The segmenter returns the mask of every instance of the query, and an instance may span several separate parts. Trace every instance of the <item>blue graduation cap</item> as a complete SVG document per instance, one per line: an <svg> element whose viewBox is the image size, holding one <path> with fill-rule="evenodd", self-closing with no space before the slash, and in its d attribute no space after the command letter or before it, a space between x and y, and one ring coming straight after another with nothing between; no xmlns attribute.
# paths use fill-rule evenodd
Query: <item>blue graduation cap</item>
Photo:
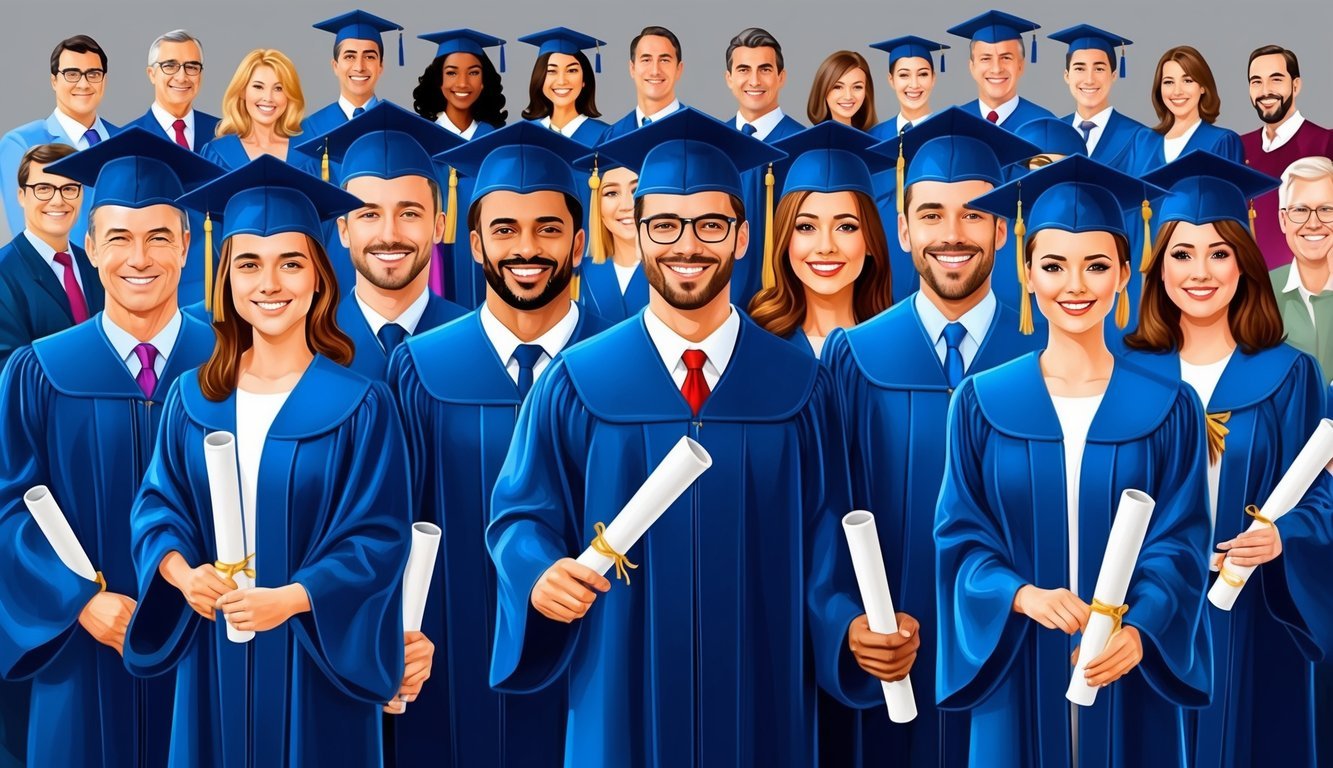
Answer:
<svg viewBox="0 0 1333 768"><path fill-rule="evenodd" d="M335 47L345 41L350 39L375 41L379 46L382 53L384 48L381 33L395 31L399 32L398 49L399 66L404 66L404 55L402 35L403 27L393 22L361 10L357 10L314 24L314 28L335 34Z"/></svg>
<svg viewBox="0 0 1333 768"><path fill-rule="evenodd" d="M505 40L467 28L463 28L418 35L418 38L437 44L436 58L443 57L453 53L470 53L480 58L485 56L484 48L499 46L499 62L498 71L503 74L506 68L505 63Z"/></svg>
<svg viewBox="0 0 1333 768"><path fill-rule="evenodd" d="M1119 74L1122 78L1126 76L1125 47L1132 44L1131 40L1090 25L1081 24L1049 34L1049 38L1068 45L1068 53L1071 54L1081 50L1100 50L1107 54L1109 63L1116 61L1116 47L1120 49L1119 64Z"/></svg>
<svg viewBox="0 0 1333 768"><path fill-rule="evenodd" d="M941 73L945 72L945 60L943 51L949 49L950 46L923 38L909 35L870 44L869 47L888 53L890 70L898 60L905 58L922 58L933 63L931 53L940 52L939 69Z"/></svg>
<svg viewBox="0 0 1333 768"><path fill-rule="evenodd" d="M88 204L88 211L104 205L114 205L137 209L162 204L177 206L177 200L184 192L225 173L224 169L165 138L136 126L128 128L94 146L54 162L46 169L53 174L63 176L93 188L93 194Z"/></svg>
<svg viewBox="0 0 1333 768"><path fill-rule="evenodd" d="M956 182L982 179L996 186L1005 182L1002 166L1041 154L1041 150L1031 143L967 110L955 106L939 112L900 135L875 145L872 151L897 159L897 190L898 212L903 213L904 189L920 181Z"/></svg>
<svg viewBox="0 0 1333 768"><path fill-rule="evenodd" d="M413 175L436 179L436 168L431 156L467 143L463 139L436 124L385 100L381 100L366 112L324 134L297 145L295 150L312 157L321 158L326 182L330 159L341 164L342 182L361 176L372 176L385 179Z"/></svg>
<svg viewBox="0 0 1333 768"><path fill-rule="evenodd" d="M594 73L601 73L601 63L600 46L606 44L606 42L564 27L555 27L550 29L520 37L518 41L538 46L538 57L553 53L572 55L584 50L596 49L594 64Z"/></svg>
<svg viewBox="0 0 1333 768"><path fill-rule="evenodd" d="M213 215L222 214L222 241L238 234L251 234L265 237L288 232L300 232L322 243L323 235L321 222L344 214L363 205L358 198L273 156L265 154L241 167L194 190L179 199L178 204L205 214L205 236L211 241ZM205 285L206 308L211 308L213 277L211 242L206 244Z"/></svg>
<svg viewBox="0 0 1333 768"><path fill-rule="evenodd" d="M1023 124L1015 131L1015 135L1039 148L1039 154L1081 155L1088 156L1086 145L1081 134L1070 122L1052 117L1045 117L1035 119ZM1020 162L1032 158L1023 158Z"/></svg>
<svg viewBox="0 0 1333 768"><path fill-rule="evenodd" d="M1022 40L1022 33L1035 31L1040 25L1017 16L999 11L990 10L948 29L948 33L968 39L972 42L979 42L994 44L1010 40ZM1037 58L1036 37L1034 33L1031 42L1031 61L1036 64Z"/></svg>
<svg viewBox="0 0 1333 768"><path fill-rule="evenodd" d="M1026 283L1025 254L1026 236L1047 229L1056 229L1072 233L1109 232L1130 239L1125 224L1125 212L1138 205L1142 211L1146 228L1151 215L1150 201L1166 193L1161 188L1118 171L1082 155L1072 155L997 188L971 201L969 206L1001 216L1014 215L1014 233L1017 243L1018 272L1022 293L1020 312L1020 332L1032 334L1031 306ZM1118 302L1116 322L1123 329L1129 321L1128 301L1123 292ZM1025 195L1029 201L1026 222L1023 215Z"/></svg>

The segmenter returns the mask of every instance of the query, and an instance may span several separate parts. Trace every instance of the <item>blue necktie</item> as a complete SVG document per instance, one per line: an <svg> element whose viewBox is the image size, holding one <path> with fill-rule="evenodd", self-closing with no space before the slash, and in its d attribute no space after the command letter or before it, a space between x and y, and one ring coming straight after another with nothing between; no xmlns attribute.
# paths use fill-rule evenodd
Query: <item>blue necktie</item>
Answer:
<svg viewBox="0 0 1333 768"><path fill-rule="evenodd" d="M387 323L379 329L376 335L385 352L386 357L392 354L394 350L405 338L407 334L406 329L395 323Z"/></svg>
<svg viewBox="0 0 1333 768"><path fill-rule="evenodd" d="M1082 121L1078 126L1080 131L1082 131L1085 144L1089 141L1091 132L1098 125L1092 121Z"/></svg>
<svg viewBox="0 0 1333 768"><path fill-rule="evenodd" d="M96 146L102 139L99 133L94 129L88 129L83 135L89 147Z"/></svg>
<svg viewBox="0 0 1333 768"><path fill-rule="evenodd" d="M964 374L964 365L960 345L967 332L965 327L959 321L947 324L943 332L946 345L946 351L944 365L948 385L951 390L957 387Z"/></svg>
<svg viewBox="0 0 1333 768"><path fill-rule="evenodd" d="M756 134L757 130L754 125L747 123L741 126L740 130L744 135L753 137Z"/></svg>
<svg viewBox="0 0 1333 768"><path fill-rule="evenodd" d="M352 113L352 118L360 117L366 111L364 107L355 107Z"/></svg>
<svg viewBox="0 0 1333 768"><path fill-rule="evenodd" d="M513 356L519 367L517 386L520 397L525 399L534 382L534 369L535 365L544 353L544 349L540 345L534 344L520 344L514 351Z"/></svg>
<svg viewBox="0 0 1333 768"><path fill-rule="evenodd" d="M652 118L646 116L641 119L641 127L647 126L652 122Z"/></svg>

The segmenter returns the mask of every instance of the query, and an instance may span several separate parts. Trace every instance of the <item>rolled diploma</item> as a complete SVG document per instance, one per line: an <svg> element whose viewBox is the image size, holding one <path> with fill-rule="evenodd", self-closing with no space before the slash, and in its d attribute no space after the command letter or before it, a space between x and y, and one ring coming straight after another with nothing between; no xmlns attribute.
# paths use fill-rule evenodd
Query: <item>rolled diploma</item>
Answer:
<svg viewBox="0 0 1333 768"><path fill-rule="evenodd" d="M1128 489L1123 491L1112 525L1093 595L1096 600L1113 607L1118 607L1124 603L1131 577L1141 549L1155 504L1155 500L1141 490ZM1068 700L1081 706L1091 706L1095 701L1098 689L1087 684L1085 674L1086 666L1105 650L1115 625L1113 618L1093 611L1090 616L1087 628L1083 633L1078 657L1066 695Z"/></svg>
<svg viewBox="0 0 1333 768"><path fill-rule="evenodd" d="M605 530L602 537L614 551L623 554L635 545L667 508L671 506L712 463L711 457L701 444L688 437L682 437L666 455ZM613 566L613 560L589 547L578 557L577 562L604 575Z"/></svg>
<svg viewBox="0 0 1333 768"><path fill-rule="evenodd" d="M855 510L844 516L842 523L848 543L856 579L871 631L880 634L892 634L898 631L894 607L889 589L885 567L873 515L869 511ZM909 723L918 716L910 676L895 682L881 682L890 720L896 723Z"/></svg>
<svg viewBox="0 0 1333 768"><path fill-rule="evenodd" d="M405 631L420 632L442 533L440 527L428 522L417 522L412 525L410 551L404 574L403 589L403 622ZM405 711L407 702L399 701L399 711Z"/></svg>
<svg viewBox="0 0 1333 768"><path fill-rule="evenodd" d="M239 563L247 558L246 545L234 434L220 431L207 434L204 441L205 460L213 518L217 560L226 563ZM226 631L230 642L245 643L253 639L255 632L237 630L228 621ZM232 577L241 590L255 586L253 578L244 573L237 573Z"/></svg>
<svg viewBox="0 0 1333 768"><path fill-rule="evenodd" d="M1323 469L1333 458L1333 420L1327 419L1322 420L1263 505L1260 510L1262 516L1275 522L1297 505ZM1239 566L1232 564L1229 556L1223 561L1222 573L1230 575L1240 581L1240 586L1234 586L1219 575L1208 594L1209 601L1220 609L1229 611L1233 606L1249 576L1253 573L1255 566ZM1246 530L1251 531L1261 529L1265 524L1256 519Z"/></svg>
<svg viewBox="0 0 1333 768"><path fill-rule="evenodd" d="M75 574L90 581L97 581L96 571L64 514L45 485L38 485L28 490L24 495L24 502L38 526L64 565Z"/></svg>

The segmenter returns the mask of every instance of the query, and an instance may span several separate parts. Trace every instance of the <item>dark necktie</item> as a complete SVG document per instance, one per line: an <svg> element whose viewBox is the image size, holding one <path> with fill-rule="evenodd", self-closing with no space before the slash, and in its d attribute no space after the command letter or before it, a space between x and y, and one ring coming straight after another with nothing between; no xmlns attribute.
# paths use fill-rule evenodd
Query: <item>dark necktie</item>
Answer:
<svg viewBox="0 0 1333 768"><path fill-rule="evenodd" d="M64 269L63 284L73 319L76 324L85 321L89 316L89 312L85 297L78 282L70 253L61 251L55 254L53 258Z"/></svg>
<svg viewBox="0 0 1333 768"><path fill-rule="evenodd" d="M706 353L697 349L690 349L683 352L682 359L687 369L687 373L681 388L682 394L691 407L693 414L697 417L704 403L710 394L710 389L703 373L703 366L707 359Z"/></svg>
<svg viewBox="0 0 1333 768"><path fill-rule="evenodd" d="M911 129L913 125L911 121L905 121L899 133L904 133Z"/></svg>
<svg viewBox="0 0 1333 768"><path fill-rule="evenodd" d="M172 124L175 142L184 149L191 150L191 147L188 141L185 133L186 125L183 119L177 119Z"/></svg>
<svg viewBox="0 0 1333 768"><path fill-rule="evenodd" d="M991 109L986 116L986 119L993 124L998 124L999 120L999 115L997 111Z"/></svg>
<svg viewBox="0 0 1333 768"><path fill-rule="evenodd" d="M544 348L536 344L521 344L514 350L513 357L519 367L517 386L520 398L526 398L535 380L534 369L536 364L544 353Z"/></svg>
<svg viewBox="0 0 1333 768"><path fill-rule="evenodd" d="M959 322L948 323L943 332L946 345L946 351L944 365L948 385L951 390L957 387L964 374L964 364L960 348L961 343L967 332L965 327Z"/></svg>
<svg viewBox="0 0 1333 768"><path fill-rule="evenodd" d="M757 130L754 125L747 123L741 126L740 130L744 135L752 137L756 134Z"/></svg>
<svg viewBox="0 0 1333 768"><path fill-rule="evenodd" d="M141 363L141 369L135 378L146 399L151 398L158 382L158 378L154 368L154 364L158 355L158 351L151 343L140 343L132 350Z"/></svg>
<svg viewBox="0 0 1333 768"><path fill-rule="evenodd" d="M647 126L652 122L652 118L646 116L641 119L641 127Z"/></svg>
<svg viewBox="0 0 1333 768"><path fill-rule="evenodd" d="M360 117L366 111L364 107L355 107L352 113L352 118Z"/></svg>
<svg viewBox="0 0 1333 768"><path fill-rule="evenodd" d="M396 323L387 323L380 328L376 335L387 356L391 355L394 350L405 338L407 334L406 329Z"/></svg>
<svg viewBox="0 0 1333 768"><path fill-rule="evenodd" d="M1096 123L1086 119L1079 124L1079 130L1082 132L1085 144L1090 141L1090 135L1092 130L1097 127Z"/></svg>
<svg viewBox="0 0 1333 768"><path fill-rule="evenodd" d="M89 147L95 146L97 144L102 140L100 134L94 129L89 128L83 135Z"/></svg>

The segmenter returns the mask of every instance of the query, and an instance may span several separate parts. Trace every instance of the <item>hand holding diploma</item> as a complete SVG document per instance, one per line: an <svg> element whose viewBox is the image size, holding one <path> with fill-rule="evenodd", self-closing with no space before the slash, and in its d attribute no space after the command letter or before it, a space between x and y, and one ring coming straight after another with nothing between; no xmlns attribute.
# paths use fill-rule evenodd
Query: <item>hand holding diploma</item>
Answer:
<svg viewBox="0 0 1333 768"><path fill-rule="evenodd" d="M848 631L848 645L859 666L868 673L885 682L895 682L905 679L916 659L920 644L918 620L905 613L898 611L895 615L898 631L887 634L876 633L869 628L868 617L865 613L853 620Z"/></svg>
<svg viewBox="0 0 1333 768"><path fill-rule="evenodd" d="M1013 602L1013 610L1030 618L1048 629L1056 629L1071 635L1086 628L1089 620L1090 612L1089 606L1070 590L1063 588L1045 590L1029 584L1019 588Z"/></svg>
<svg viewBox="0 0 1333 768"><path fill-rule="evenodd" d="M570 558L562 558L545 571L533 588L530 599L533 608L547 618L567 624L584 616L595 600L598 592L607 592L611 586L610 581L592 569Z"/></svg>
<svg viewBox="0 0 1333 768"><path fill-rule="evenodd" d="M406 704L417 697L425 681L430 675L435 646L421 631L429 591L434 572L442 531L437 525L427 522L415 522L411 528L411 545L403 579L404 672L399 691L394 700L386 704L383 709L388 714L403 714L406 710Z"/></svg>
<svg viewBox="0 0 1333 768"><path fill-rule="evenodd" d="M78 619L79 623L97 642L110 647L123 657L123 648L125 635L129 622L137 603L126 595L103 591L93 596L80 613Z"/></svg>
<svg viewBox="0 0 1333 768"><path fill-rule="evenodd" d="M279 626L292 617L311 610L308 593L299 583L277 588L254 587L234 590L217 599L216 608L222 610L229 626L243 632L258 632L270 630Z"/></svg>
<svg viewBox="0 0 1333 768"><path fill-rule="evenodd" d="M234 580L220 576L212 564L205 564L191 568L180 553L174 551L167 554L159 566L159 572L166 581L181 592L191 609L208 621L214 621L217 602L222 596L238 588Z"/></svg>
<svg viewBox="0 0 1333 768"><path fill-rule="evenodd" d="M1264 526L1243 532L1235 538L1219 544L1216 564L1219 568L1225 559L1229 559L1234 565L1244 567L1256 567L1275 559L1282 554L1282 542L1277 526Z"/></svg>
<svg viewBox="0 0 1333 768"><path fill-rule="evenodd" d="M397 715L405 712L407 703L416 700L431 672L435 646L421 631L409 631L404 632L404 674L400 689L394 701L388 703L382 708L385 713Z"/></svg>
<svg viewBox="0 0 1333 768"><path fill-rule="evenodd" d="M855 578L866 614L854 619L849 628L849 647L861 667L871 674L880 679L890 720L896 723L909 723L917 717L917 711L911 680L907 676L919 648L918 623L913 617L894 611L882 553L873 515L869 511L855 510L843 516L842 525L847 540Z"/></svg>
<svg viewBox="0 0 1333 768"><path fill-rule="evenodd" d="M1129 672L1143 660L1143 650L1141 637L1137 628L1126 625L1113 635L1107 643L1104 651L1090 662L1084 670L1084 678L1088 687L1094 690L1114 682ZM1081 646L1074 651L1071 662L1077 667Z"/></svg>

